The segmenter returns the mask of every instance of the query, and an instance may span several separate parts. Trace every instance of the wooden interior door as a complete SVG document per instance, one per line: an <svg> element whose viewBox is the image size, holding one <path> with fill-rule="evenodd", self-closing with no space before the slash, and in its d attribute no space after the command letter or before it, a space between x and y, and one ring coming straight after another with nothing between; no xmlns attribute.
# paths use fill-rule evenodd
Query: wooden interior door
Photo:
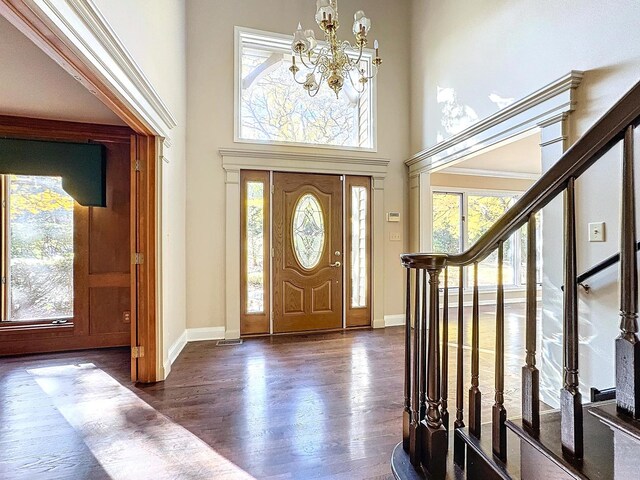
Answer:
<svg viewBox="0 0 640 480"><path fill-rule="evenodd" d="M308 174L274 173L273 218L273 332L279 333L342 328L343 296L343 240L342 221L343 213L342 184L340 176Z"/></svg>

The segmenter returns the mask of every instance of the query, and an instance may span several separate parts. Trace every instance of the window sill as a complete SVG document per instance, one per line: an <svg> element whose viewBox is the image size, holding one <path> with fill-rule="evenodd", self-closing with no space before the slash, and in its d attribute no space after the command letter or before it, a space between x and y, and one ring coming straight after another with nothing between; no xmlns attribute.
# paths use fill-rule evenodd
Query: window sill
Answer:
<svg viewBox="0 0 640 480"><path fill-rule="evenodd" d="M52 319L47 321L42 321L20 322L15 321L5 322L0 322L0 333L3 334L24 333L31 332L35 333L54 332L73 332L74 328L74 321L68 321L65 323L56 324L52 323Z"/></svg>

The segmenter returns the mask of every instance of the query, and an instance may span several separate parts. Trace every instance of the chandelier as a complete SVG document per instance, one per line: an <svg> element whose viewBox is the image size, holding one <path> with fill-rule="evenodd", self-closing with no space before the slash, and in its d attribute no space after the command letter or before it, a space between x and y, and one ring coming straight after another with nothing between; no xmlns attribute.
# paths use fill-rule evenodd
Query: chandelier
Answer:
<svg viewBox="0 0 640 480"><path fill-rule="evenodd" d="M356 12L354 16L353 31L355 38L355 45L351 45L348 41L340 41L337 36L337 31L339 27L338 0L317 0L317 10L315 18L318 25L324 33L326 45L319 46L312 29L303 30L300 22L292 43L292 66L288 69L292 72L294 80L304 88L312 98L317 94L321 85L325 81L338 97L347 77L358 94L363 93L368 82L375 76L382 61L379 56L378 41L374 41L375 57L372 61L374 70L370 76L361 63L363 56L363 51L368 42L367 35L371 27L371 20L365 16L363 11ZM302 82L298 80L297 74L301 70L296 64L296 53L304 67L310 71ZM356 85L353 76L359 77L357 81L360 85Z"/></svg>

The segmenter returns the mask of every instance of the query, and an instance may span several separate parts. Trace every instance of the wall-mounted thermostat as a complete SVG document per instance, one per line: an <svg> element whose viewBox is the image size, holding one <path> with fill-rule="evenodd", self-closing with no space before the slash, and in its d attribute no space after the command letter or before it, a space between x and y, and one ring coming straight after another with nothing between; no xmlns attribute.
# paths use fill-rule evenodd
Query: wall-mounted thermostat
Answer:
<svg viewBox="0 0 640 480"><path fill-rule="evenodd" d="M387 221L390 222L400 222L400 213L398 212L388 212L387 215Z"/></svg>

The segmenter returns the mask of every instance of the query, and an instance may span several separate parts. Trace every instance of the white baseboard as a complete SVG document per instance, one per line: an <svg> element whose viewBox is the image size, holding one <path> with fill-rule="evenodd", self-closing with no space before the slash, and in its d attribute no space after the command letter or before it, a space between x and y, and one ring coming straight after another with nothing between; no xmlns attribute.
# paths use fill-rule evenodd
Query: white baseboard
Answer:
<svg viewBox="0 0 640 480"><path fill-rule="evenodd" d="M201 341L214 340L220 340L225 338L225 327L205 327L203 328L190 328L186 330L187 342Z"/></svg>
<svg viewBox="0 0 640 480"><path fill-rule="evenodd" d="M385 315L384 317L384 321L385 327L400 326L405 325L406 319L405 315L403 314L397 314L393 315Z"/></svg>
<svg viewBox="0 0 640 480"><path fill-rule="evenodd" d="M168 357L163 363L164 370L163 374L163 378L167 378L171 370L171 367L185 347L190 342L212 340L219 340L225 338L225 327L206 327L204 328L196 328L186 329L174 343L170 347L168 351Z"/></svg>

